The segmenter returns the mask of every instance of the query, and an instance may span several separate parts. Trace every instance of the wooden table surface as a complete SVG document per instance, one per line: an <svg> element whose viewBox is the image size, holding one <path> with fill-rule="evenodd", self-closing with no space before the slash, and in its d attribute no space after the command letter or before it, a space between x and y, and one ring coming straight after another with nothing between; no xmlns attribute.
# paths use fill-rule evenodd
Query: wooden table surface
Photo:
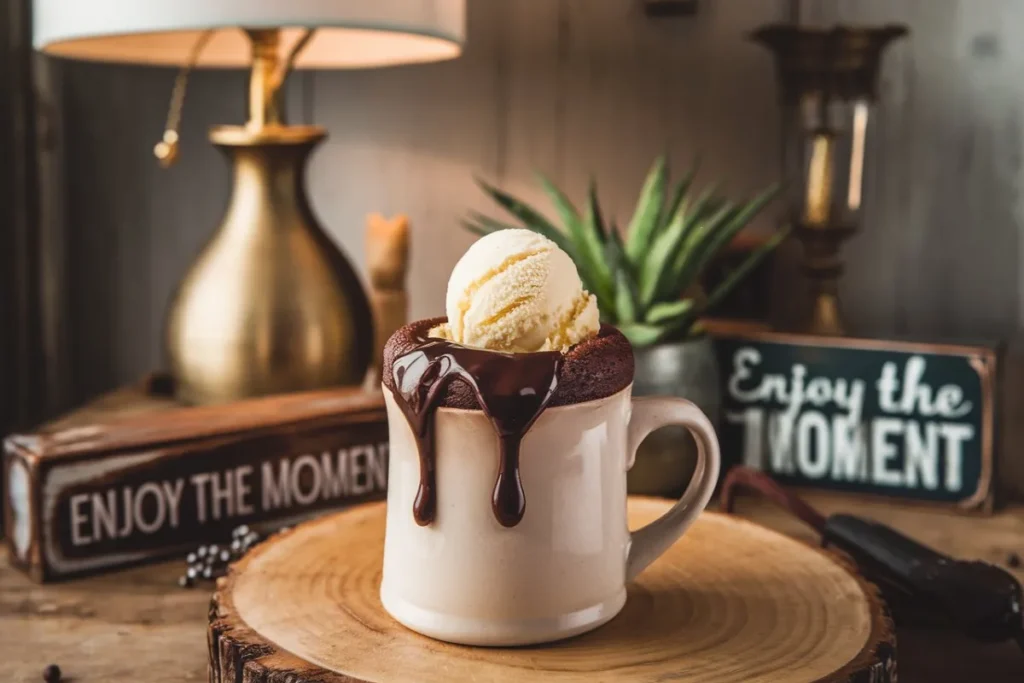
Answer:
<svg viewBox="0 0 1024 683"><path fill-rule="evenodd" d="M154 683L207 680L206 627L210 589L180 589L175 583L184 563L167 563L40 587L6 566L5 558L0 558L0 681L40 681L44 666L55 662L73 683ZM817 494L806 498L825 512L845 510L884 521L934 547L967 558L975 558L1005 566L1011 552L1024 557L1024 506L1016 506L989 518L966 517L922 507L910 507ZM945 631L898 628L898 659L903 683L971 682L1006 683L1024 681L1024 655L1012 644L980 645ZM783 514L763 504L742 499L739 513L792 535L810 539L812 535ZM1017 568L1016 576L1024 582L1024 570Z"/></svg>

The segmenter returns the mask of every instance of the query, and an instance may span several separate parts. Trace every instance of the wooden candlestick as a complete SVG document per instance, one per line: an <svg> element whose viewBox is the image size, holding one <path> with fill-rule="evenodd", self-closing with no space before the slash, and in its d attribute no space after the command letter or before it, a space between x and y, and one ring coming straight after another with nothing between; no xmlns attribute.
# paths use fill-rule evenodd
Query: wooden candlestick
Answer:
<svg viewBox="0 0 1024 683"><path fill-rule="evenodd" d="M383 348L386 342L394 332L406 323L408 306L406 284L409 250L408 218L402 214L388 220L377 213L367 217L366 248L367 264L370 277L370 289L369 296L374 318L375 331L374 352L371 368L371 381L374 385L379 379Z"/></svg>

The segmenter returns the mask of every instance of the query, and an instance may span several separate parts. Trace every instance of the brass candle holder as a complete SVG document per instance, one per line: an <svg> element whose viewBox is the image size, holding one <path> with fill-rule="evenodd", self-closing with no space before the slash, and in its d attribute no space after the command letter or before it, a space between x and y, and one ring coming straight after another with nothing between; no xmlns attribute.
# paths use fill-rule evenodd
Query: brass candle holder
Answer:
<svg viewBox="0 0 1024 683"><path fill-rule="evenodd" d="M904 26L811 28L788 24L773 24L759 28L749 37L774 53L783 117L783 169L789 189L790 220L803 247L802 270L811 282L813 302L801 328L805 332L835 336L847 334L839 300L838 285L843 269L840 246L859 230L863 203L863 181L866 145L873 119L872 108L876 101L879 68L882 54L891 41L908 34Z"/></svg>

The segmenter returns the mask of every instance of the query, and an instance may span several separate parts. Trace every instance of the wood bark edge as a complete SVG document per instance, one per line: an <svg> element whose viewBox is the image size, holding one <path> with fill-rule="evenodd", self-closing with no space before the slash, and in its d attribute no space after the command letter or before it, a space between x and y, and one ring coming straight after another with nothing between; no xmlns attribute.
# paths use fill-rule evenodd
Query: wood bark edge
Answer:
<svg viewBox="0 0 1024 683"><path fill-rule="evenodd" d="M234 576L244 569L248 556L232 566L227 576L218 579L216 591L211 599L208 613L209 623L207 631L208 651L208 669L210 683L372 683L325 670L279 649L248 627L238 615L232 600ZM277 534L264 542L272 542L282 534Z"/></svg>

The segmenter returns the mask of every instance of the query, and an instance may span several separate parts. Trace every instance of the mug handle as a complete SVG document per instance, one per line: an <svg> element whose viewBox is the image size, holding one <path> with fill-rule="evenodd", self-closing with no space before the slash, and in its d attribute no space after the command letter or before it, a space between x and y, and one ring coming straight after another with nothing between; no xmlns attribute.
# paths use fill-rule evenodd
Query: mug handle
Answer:
<svg viewBox="0 0 1024 683"><path fill-rule="evenodd" d="M631 540L626 562L626 579L632 580L661 555L681 536L707 505L714 491L720 471L720 447L712 424L705 414L693 403L684 399L661 397L641 397L632 399L632 411L628 428L628 469L632 467L640 444L650 433L663 426L678 425L686 427L694 437L697 445L698 457L694 475L680 499L661 517L631 534Z"/></svg>

